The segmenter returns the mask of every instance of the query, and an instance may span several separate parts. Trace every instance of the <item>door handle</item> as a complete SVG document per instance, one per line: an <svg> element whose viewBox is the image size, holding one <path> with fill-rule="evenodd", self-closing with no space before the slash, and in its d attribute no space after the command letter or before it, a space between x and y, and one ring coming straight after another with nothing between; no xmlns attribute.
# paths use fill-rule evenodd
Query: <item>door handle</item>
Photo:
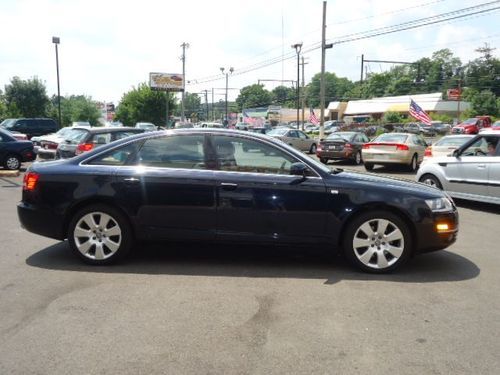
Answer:
<svg viewBox="0 0 500 375"><path fill-rule="evenodd" d="M125 178L122 180L128 183L135 183L139 182L139 179L137 178L132 177L128 178Z"/></svg>
<svg viewBox="0 0 500 375"><path fill-rule="evenodd" d="M224 182L220 184L221 188L225 190L235 190L238 186L238 184L234 183L224 183Z"/></svg>
<svg viewBox="0 0 500 375"><path fill-rule="evenodd" d="M479 164L477 167L477 169L485 169L486 167L486 165L484 164Z"/></svg>

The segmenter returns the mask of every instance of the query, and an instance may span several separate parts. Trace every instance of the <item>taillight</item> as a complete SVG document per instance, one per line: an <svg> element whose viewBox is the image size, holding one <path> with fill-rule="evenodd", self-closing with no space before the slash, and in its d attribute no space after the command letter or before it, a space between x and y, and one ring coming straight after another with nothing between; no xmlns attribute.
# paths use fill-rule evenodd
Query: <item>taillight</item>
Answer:
<svg viewBox="0 0 500 375"><path fill-rule="evenodd" d="M345 143L344 148L351 149L352 147L353 146L349 143Z"/></svg>
<svg viewBox="0 0 500 375"><path fill-rule="evenodd" d="M23 190L28 191L34 191L37 185L37 183L39 179L39 174L34 172L29 172L24 175L23 182Z"/></svg>
<svg viewBox="0 0 500 375"><path fill-rule="evenodd" d="M94 145L93 143L82 143L84 144L79 144L76 151L75 150L75 154L79 155L80 154L84 152L85 152L89 151L93 149Z"/></svg>
<svg viewBox="0 0 500 375"><path fill-rule="evenodd" d="M409 148L407 145L403 144L399 144L396 146L396 150L402 151L406 151L410 149Z"/></svg>
<svg viewBox="0 0 500 375"><path fill-rule="evenodd" d="M432 149L431 147L427 147L425 150L424 156L427 157L432 157Z"/></svg>
<svg viewBox="0 0 500 375"><path fill-rule="evenodd" d="M370 148L370 144L366 143L367 144L363 144L362 148L365 149L369 149Z"/></svg>

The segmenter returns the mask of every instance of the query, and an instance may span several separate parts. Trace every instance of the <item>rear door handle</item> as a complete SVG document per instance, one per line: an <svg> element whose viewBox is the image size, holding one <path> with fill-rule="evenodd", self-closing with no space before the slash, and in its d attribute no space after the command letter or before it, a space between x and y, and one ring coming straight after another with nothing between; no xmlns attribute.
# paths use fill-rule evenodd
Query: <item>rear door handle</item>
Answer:
<svg viewBox="0 0 500 375"><path fill-rule="evenodd" d="M125 178L122 180L128 183L135 183L139 182L139 179L137 178L132 177L128 178Z"/></svg>
<svg viewBox="0 0 500 375"><path fill-rule="evenodd" d="M486 165L484 164L479 164L477 167L477 169L485 169L486 167Z"/></svg>
<svg viewBox="0 0 500 375"><path fill-rule="evenodd" d="M221 188L225 190L235 190L238 186L238 184L234 183L226 183L224 182L220 184Z"/></svg>

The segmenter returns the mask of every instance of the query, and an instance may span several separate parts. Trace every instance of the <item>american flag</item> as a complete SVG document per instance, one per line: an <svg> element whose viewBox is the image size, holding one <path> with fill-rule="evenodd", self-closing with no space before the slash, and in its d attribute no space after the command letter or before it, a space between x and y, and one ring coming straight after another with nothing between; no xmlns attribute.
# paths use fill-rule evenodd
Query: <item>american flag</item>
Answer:
<svg viewBox="0 0 500 375"><path fill-rule="evenodd" d="M319 123L319 121L315 114L313 109L311 108L310 107L310 111L309 122L310 122L314 125L318 125Z"/></svg>
<svg viewBox="0 0 500 375"><path fill-rule="evenodd" d="M427 125L431 125L431 119L427 113L415 102L411 99L410 105L409 108L409 113L411 116Z"/></svg>

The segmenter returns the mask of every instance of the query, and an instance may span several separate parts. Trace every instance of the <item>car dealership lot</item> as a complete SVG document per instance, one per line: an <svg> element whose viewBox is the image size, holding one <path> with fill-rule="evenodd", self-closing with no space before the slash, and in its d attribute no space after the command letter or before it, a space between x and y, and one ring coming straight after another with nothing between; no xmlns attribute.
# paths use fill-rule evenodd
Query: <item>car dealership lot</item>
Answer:
<svg viewBox="0 0 500 375"><path fill-rule="evenodd" d="M0 235L3 256L0 261L0 373L288 373L361 373L444 374L497 373L500 329L499 256L496 232L500 223L499 208L494 206L460 202L460 231L458 241L447 250L419 256L393 275L369 275L358 272L339 257L332 256L323 249L234 247L203 244L140 244L132 256L120 265L107 267L87 267L71 254L67 244L30 234L19 227L15 206L20 197L21 177L0 177ZM375 172L413 179L415 174L396 168L375 168ZM364 170L346 163L330 163L341 168Z"/></svg>

